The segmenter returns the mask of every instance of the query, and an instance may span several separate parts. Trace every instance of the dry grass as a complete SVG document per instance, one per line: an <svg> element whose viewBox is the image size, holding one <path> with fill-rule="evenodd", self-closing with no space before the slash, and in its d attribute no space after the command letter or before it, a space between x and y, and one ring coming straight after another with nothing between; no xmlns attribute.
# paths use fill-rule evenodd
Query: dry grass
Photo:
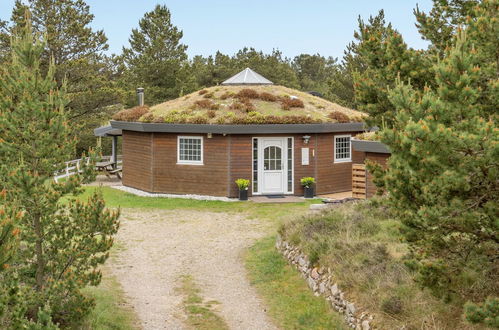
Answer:
<svg viewBox="0 0 499 330"><path fill-rule="evenodd" d="M236 101L231 104L230 107L231 110L239 110L247 113L255 110L255 107L253 103L251 102L249 98L240 98L239 101Z"/></svg>
<svg viewBox="0 0 499 330"><path fill-rule="evenodd" d="M368 202L363 202L356 204L345 204L325 213L309 216L289 223L281 228L280 232L284 239L300 247L309 257L314 264L330 268L341 289L346 291L348 299L354 301L358 307L375 314L375 322L380 328L397 329L404 327L408 329L480 329L462 321L462 310L458 304L447 304L436 299L429 293L420 289L414 280L415 273L405 266L404 260L408 250L399 233L399 222L390 217L390 213L375 200Z"/></svg>
<svg viewBox="0 0 499 330"><path fill-rule="evenodd" d="M330 118L334 120L339 123L346 123L350 122L350 118L348 116L341 112L337 111L334 111L329 114L329 118Z"/></svg>
<svg viewBox="0 0 499 330"><path fill-rule="evenodd" d="M278 97L270 93L266 92L262 92L261 94L260 92L259 98L264 101L270 102L274 102L278 101Z"/></svg>
<svg viewBox="0 0 499 330"><path fill-rule="evenodd" d="M260 96L258 92L253 89L247 88L240 90L236 95L238 98L243 99L258 99Z"/></svg>
<svg viewBox="0 0 499 330"><path fill-rule="evenodd" d="M281 105L282 109L287 110L291 109L292 108L303 108L305 107L303 101L299 100L301 99L287 97L283 97L282 99L281 97Z"/></svg>
<svg viewBox="0 0 499 330"><path fill-rule="evenodd" d="M208 110L207 113L207 117L211 119L216 117L216 112L213 110Z"/></svg>
<svg viewBox="0 0 499 330"><path fill-rule="evenodd" d="M129 109L125 109L120 111L113 116L113 120L122 121L137 121L144 115L149 112L149 107L147 106L137 106Z"/></svg>
<svg viewBox="0 0 499 330"><path fill-rule="evenodd" d="M122 116L117 120L133 121L179 123L197 122L202 120L192 117L204 117L209 124L227 124L246 123L257 124L274 123L278 124L285 123L316 123L337 122L328 116L333 111L341 112L352 121L362 121L363 114L358 111L346 108L318 97L286 87L274 85L257 85L250 88L242 86L221 86L206 88L177 99L156 105L151 108L146 116L141 117L131 116ZM217 110L215 116L205 110Z"/></svg>
<svg viewBox="0 0 499 330"><path fill-rule="evenodd" d="M217 110L219 106L212 101L207 99L201 99L203 100L198 100L194 102L194 106L199 108L213 110ZM208 95L207 93L206 95Z"/></svg>

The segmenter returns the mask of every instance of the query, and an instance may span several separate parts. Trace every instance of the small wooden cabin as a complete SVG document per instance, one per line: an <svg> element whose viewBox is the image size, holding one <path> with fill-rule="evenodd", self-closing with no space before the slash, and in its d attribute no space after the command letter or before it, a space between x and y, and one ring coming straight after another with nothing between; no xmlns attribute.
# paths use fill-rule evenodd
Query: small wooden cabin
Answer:
<svg viewBox="0 0 499 330"><path fill-rule="evenodd" d="M235 180L241 178L251 180L249 195L303 195L300 178L310 176L316 179L316 194L323 194L352 190L352 163L363 162L367 152L352 148L352 137L364 131L363 113L344 107L308 93L276 85L250 69L246 69L218 86L207 88L149 108L141 104L137 107L119 112L111 123L111 129L122 131L123 173L123 185L154 193L191 194L236 197L238 192ZM144 99L142 91L138 91L140 100Z"/></svg>

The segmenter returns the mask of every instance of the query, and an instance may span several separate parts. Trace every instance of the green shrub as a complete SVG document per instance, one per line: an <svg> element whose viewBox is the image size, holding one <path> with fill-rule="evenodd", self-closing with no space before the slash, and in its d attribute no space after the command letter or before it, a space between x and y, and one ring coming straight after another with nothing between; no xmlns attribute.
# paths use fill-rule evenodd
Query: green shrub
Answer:
<svg viewBox="0 0 499 330"><path fill-rule="evenodd" d="M499 328L499 298L488 298L483 304L479 304L469 303L465 304L465 314L466 320L472 323L476 324L481 323L494 328Z"/></svg>
<svg viewBox="0 0 499 330"><path fill-rule="evenodd" d="M305 177L301 178L300 182L303 187L309 188L315 184L315 178L311 177Z"/></svg>
<svg viewBox="0 0 499 330"><path fill-rule="evenodd" d="M239 189L240 190L248 190L249 184L250 184L250 180L240 178L235 181L235 182Z"/></svg>

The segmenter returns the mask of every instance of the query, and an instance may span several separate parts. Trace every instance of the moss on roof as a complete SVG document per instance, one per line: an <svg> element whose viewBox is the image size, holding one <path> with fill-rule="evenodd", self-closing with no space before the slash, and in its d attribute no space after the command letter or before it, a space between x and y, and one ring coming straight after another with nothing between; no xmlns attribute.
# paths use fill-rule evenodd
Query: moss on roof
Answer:
<svg viewBox="0 0 499 330"><path fill-rule="evenodd" d="M373 131L371 132L366 132L355 135L354 139L365 141L380 141L380 137L381 138L377 131Z"/></svg>
<svg viewBox="0 0 499 330"><path fill-rule="evenodd" d="M137 108L124 110L115 115L114 120L164 123L228 124L288 124L313 123L361 122L366 115L361 112L346 108L310 94L281 86L273 85L255 85L253 86L216 86L208 88L150 107L147 112L134 110Z"/></svg>

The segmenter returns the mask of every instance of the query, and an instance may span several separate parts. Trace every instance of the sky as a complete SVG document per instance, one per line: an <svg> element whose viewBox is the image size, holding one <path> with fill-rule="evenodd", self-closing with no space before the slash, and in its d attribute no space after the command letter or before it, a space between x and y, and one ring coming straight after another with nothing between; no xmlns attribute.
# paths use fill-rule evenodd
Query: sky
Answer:
<svg viewBox="0 0 499 330"><path fill-rule="evenodd" d="M164 4L171 10L173 24L183 31L184 35L182 42L188 46L189 57L196 55L212 55L218 50L231 56L246 45L268 53L277 48L287 57L293 57L302 53L318 54L342 58L346 46L353 38L353 32L358 27L357 20L359 15L364 19L376 14L381 9L385 9L385 17L403 36L408 45L415 48L425 48L427 43L420 38L416 28L413 10L417 4L424 11L431 9L432 0L245 0L103 0L85 0L95 16L92 27L96 29L103 29L109 40L109 53L120 53L123 46L127 46L131 30L138 26L138 22L145 12L153 10L156 4ZM15 0L0 0L0 19L8 20Z"/></svg>

